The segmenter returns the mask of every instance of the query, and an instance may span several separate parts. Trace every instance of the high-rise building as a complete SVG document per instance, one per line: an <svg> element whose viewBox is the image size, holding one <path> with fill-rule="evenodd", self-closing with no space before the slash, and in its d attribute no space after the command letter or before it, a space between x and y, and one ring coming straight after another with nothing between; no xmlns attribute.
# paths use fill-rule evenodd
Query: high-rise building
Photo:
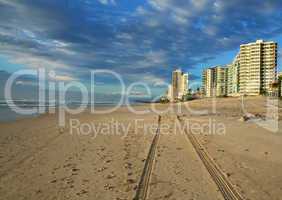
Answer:
<svg viewBox="0 0 282 200"><path fill-rule="evenodd" d="M215 83L214 78L214 72L213 68L208 68L203 71L203 76L202 74L203 80L203 84L202 82L203 88L203 92L202 92L205 97L210 97L214 96L215 91L214 87Z"/></svg>
<svg viewBox="0 0 282 200"><path fill-rule="evenodd" d="M171 84L169 84L168 87L167 94L166 95L167 99L171 101L173 97L172 88Z"/></svg>
<svg viewBox="0 0 282 200"><path fill-rule="evenodd" d="M277 43L273 42L265 42L262 40L257 40L256 42L242 45L240 47L239 82L239 90L241 95L258 95L266 93L270 90L271 84L275 81L277 73Z"/></svg>
<svg viewBox="0 0 282 200"><path fill-rule="evenodd" d="M187 94L189 89L188 86L189 88L189 77L188 73L183 73L183 78L182 76L183 82L183 95Z"/></svg>
<svg viewBox="0 0 282 200"><path fill-rule="evenodd" d="M172 72L172 95L173 99L179 99L180 95L179 92L180 94L180 88L182 84L182 73L180 69L178 69Z"/></svg>
<svg viewBox="0 0 282 200"><path fill-rule="evenodd" d="M279 85L278 96L281 97L282 95L282 72L280 72L278 76L278 81Z"/></svg>
<svg viewBox="0 0 282 200"><path fill-rule="evenodd" d="M207 75L206 70L203 70L202 75L202 82L201 91L202 97L206 97L208 95L206 94L207 88L207 84L206 86L207 80Z"/></svg>
<svg viewBox="0 0 282 200"><path fill-rule="evenodd" d="M245 95L255 95L266 94L273 95L273 88L277 82L277 43L270 41L271 42L266 42L262 40L258 40L253 43L244 44L240 46L240 52L236 56L232 64L227 65L227 69L220 67L210 68L204 71L202 76L203 82L202 88L204 96L208 97L215 96L222 96L226 95L230 96Z"/></svg>
<svg viewBox="0 0 282 200"><path fill-rule="evenodd" d="M227 84L228 82L227 95L230 96L235 96L239 95L239 76L240 58L239 54L237 54L232 64L227 65L228 69L228 73Z"/></svg>
<svg viewBox="0 0 282 200"><path fill-rule="evenodd" d="M182 99L184 95L186 95L188 91L188 81L189 77L187 73L183 73L180 69L178 69L172 72L172 96L173 100Z"/></svg>
<svg viewBox="0 0 282 200"><path fill-rule="evenodd" d="M214 95L219 96L225 96L227 95L227 91L228 83L227 85L228 72L228 68L222 67L216 67L215 70L215 82L216 82L215 86L216 90L216 94Z"/></svg>
<svg viewBox="0 0 282 200"><path fill-rule="evenodd" d="M202 76L203 84L202 82L203 91L202 91L204 96L209 97L219 96L223 96L227 95L227 68L221 67L222 66L218 66L210 68L204 70Z"/></svg>

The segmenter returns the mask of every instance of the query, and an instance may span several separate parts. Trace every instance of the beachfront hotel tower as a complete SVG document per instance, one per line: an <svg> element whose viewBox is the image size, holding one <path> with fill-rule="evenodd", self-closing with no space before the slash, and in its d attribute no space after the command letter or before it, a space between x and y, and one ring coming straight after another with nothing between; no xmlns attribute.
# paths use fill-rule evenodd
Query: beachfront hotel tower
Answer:
<svg viewBox="0 0 282 200"><path fill-rule="evenodd" d="M215 70L215 76L216 86L215 84L216 92L216 96L225 96L227 95L228 83L227 85L228 72L228 68L224 67L216 67Z"/></svg>
<svg viewBox="0 0 282 200"><path fill-rule="evenodd" d="M227 83L228 73L227 68L219 66L214 67L208 68L203 71L202 78L202 92L205 97L223 96L227 95Z"/></svg>
<svg viewBox="0 0 282 200"><path fill-rule="evenodd" d="M275 81L277 73L277 43L270 41L271 42L266 42L262 40L258 40L253 43L244 44L240 46L239 59L240 65L238 69L239 75L239 90L241 95L255 95L266 94L270 90L271 84Z"/></svg>
<svg viewBox="0 0 282 200"><path fill-rule="evenodd" d="M178 69L172 72L172 79L171 90L172 100L179 100L183 98L183 96L187 94L188 92L188 87L189 77L188 73L184 73L179 69Z"/></svg>
<svg viewBox="0 0 282 200"><path fill-rule="evenodd" d="M202 76L202 83L203 93L205 97L219 96L258 95L266 95L272 93L272 87L275 82L277 82L277 43L270 41L257 40L256 42L245 44L240 45L240 50L231 64L230 64L225 68L221 67L217 67L209 68L204 70Z"/></svg>
<svg viewBox="0 0 282 200"><path fill-rule="evenodd" d="M214 78L214 70L211 68L207 68L209 69L204 70L202 76L202 91L203 89L202 94L206 97L210 97L214 96L215 91L214 90L214 83L215 85Z"/></svg>

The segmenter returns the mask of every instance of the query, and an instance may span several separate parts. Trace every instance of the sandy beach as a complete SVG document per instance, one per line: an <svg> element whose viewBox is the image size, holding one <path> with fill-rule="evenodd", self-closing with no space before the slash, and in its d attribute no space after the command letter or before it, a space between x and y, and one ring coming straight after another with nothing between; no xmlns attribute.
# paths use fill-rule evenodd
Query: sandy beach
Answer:
<svg viewBox="0 0 282 200"><path fill-rule="evenodd" d="M282 121L281 102L277 105L279 130L275 132L270 131L251 120L242 120L243 114L241 98L217 98L216 103L216 112L212 113L212 106L215 102L211 99L204 99L171 105L173 109L160 113L150 112L138 115L129 111L127 107L122 107L114 112L107 114L93 114L86 112L73 116L67 116L67 126L63 129L59 127L56 115L46 114L36 118L26 119L0 124L0 199L6 200L23 199L100 199L114 199L118 200L133 199L140 188L140 182L152 143L158 128L158 119L160 114L160 134L157 142L147 192L147 199L189 199L210 200L225 199L220 190L184 132L190 132L174 128L179 116L193 124L202 125L211 123L224 125L225 134L217 134L218 127L212 128L216 132L210 135L207 126L195 136L200 142L234 187L244 199L273 200L281 200L282 186L282 158L280 154L282 150ZM266 114L268 106L264 97L247 97L244 103L247 112L263 118ZM133 107L139 111L148 109L152 106L148 104ZM155 104L154 106L160 110L166 110L169 105ZM196 110L201 111L206 110L210 111L206 114L191 112Z"/></svg>

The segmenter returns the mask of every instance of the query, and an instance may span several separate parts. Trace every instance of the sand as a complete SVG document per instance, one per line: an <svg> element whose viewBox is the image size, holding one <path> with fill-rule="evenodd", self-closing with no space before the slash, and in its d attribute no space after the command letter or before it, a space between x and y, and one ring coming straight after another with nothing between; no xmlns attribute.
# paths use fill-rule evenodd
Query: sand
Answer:
<svg viewBox="0 0 282 200"><path fill-rule="evenodd" d="M19 120L14 122L0 124L0 199L6 200L23 199L121 199L133 199L136 193L147 155L156 130L158 114L151 112L141 115L136 115L123 107L112 113L100 115L86 112L73 116L67 116L68 120L72 118L96 127L111 124L113 128L116 123L123 124L126 129L103 129L86 131L85 135L71 130L70 124L64 129L59 128L56 115L47 114L36 118ZM162 113L161 124L168 125L168 129L161 129L161 133L157 148L148 194L148 199L185 199L214 200L223 198L216 185L189 141L181 130L175 131L176 116L179 115L198 124L208 123L212 119L216 123L223 123L227 132L223 135L208 135L206 130L197 136L215 161L225 173L245 199L281 199L282 189L282 157L280 153L282 149L282 142L281 121L279 121L280 130L274 133L259 126L253 122L239 120L243 115L240 98L222 98L216 100L217 113L190 113L192 109L212 111L211 107L214 102L210 99L195 100L188 103L172 105L173 110ZM262 97L249 97L244 101L248 111L257 114L266 115L266 99ZM135 106L137 110L147 109L151 105ZM157 108L165 110L168 105L154 104ZM281 107L278 115L282 119ZM183 108L177 113L176 111L178 107Z"/></svg>

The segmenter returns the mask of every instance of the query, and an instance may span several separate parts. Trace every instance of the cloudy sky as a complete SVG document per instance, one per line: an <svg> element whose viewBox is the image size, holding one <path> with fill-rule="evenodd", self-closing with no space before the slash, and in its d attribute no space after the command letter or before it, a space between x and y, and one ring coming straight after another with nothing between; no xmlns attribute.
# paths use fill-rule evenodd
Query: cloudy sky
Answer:
<svg viewBox="0 0 282 200"><path fill-rule="evenodd" d="M121 74L127 84L138 81L144 81L157 91L163 92L165 83L170 82L170 74L172 70L179 67L191 74L191 79L196 82L200 80L201 72L203 68L214 65L231 63L237 52L240 44L254 41L258 39L274 40L282 44L282 0L130 0L0 0L0 79L3 80L16 70L31 68L44 68L48 71L55 70L58 80L69 81L74 80L88 83L90 78L89 71L95 69L109 69ZM105 77L99 80L99 84L102 88L101 92L105 91L114 90L115 82ZM22 80L19 84L35 84L30 81Z"/></svg>

